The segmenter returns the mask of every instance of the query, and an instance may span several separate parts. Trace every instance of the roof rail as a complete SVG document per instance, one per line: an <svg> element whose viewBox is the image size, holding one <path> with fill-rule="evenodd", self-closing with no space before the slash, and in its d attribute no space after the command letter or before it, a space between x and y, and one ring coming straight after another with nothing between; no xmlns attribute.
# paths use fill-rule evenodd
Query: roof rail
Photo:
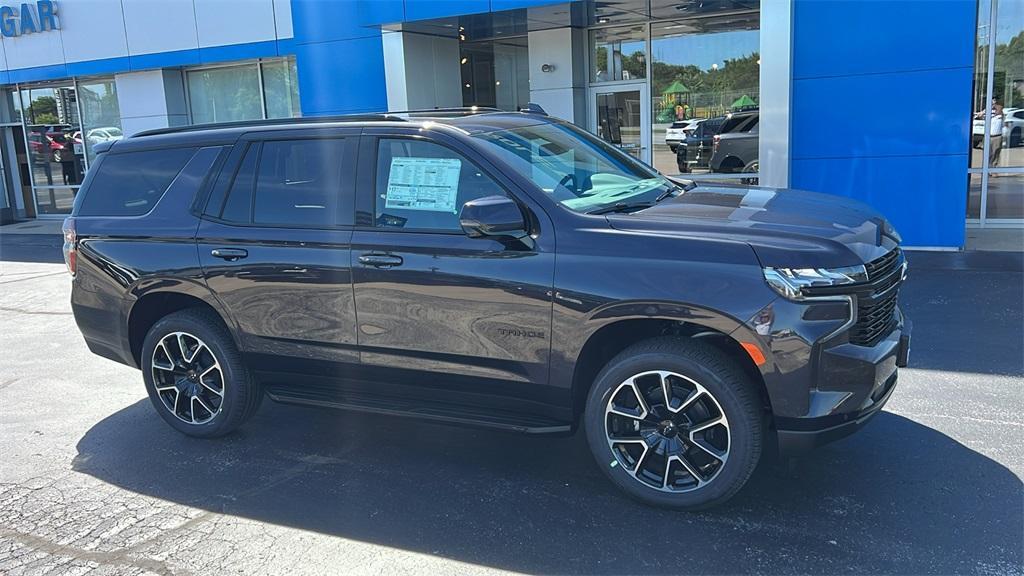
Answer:
<svg viewBox="0 0 1024 576"><path fill-rule="evenodd" d="M469 106L467 107L445 107L429 109L419 109L399 111L389 111L388 114L422 115L425 116L449 115L453 116L464 115L470 115L478 113L497 112L503 112L500 109L491 107L477 106Z"/></svg>
<svg viewBox="0 0 1024 576"><path fill-rule="evenodd" d="M365 113L342 115L250 120L218 123L207 123L147 130L136 133L131 137L139 137L217 129L288 125L301 124L334 123L369 121L406 121L405 116L449 116L453 117L491 112L502 112L497 108L473 106L471 107L453 107L382 112L383 113Z"/></svg>
<svg viewBox="0 0 1024 576"><path fill-rule="evenodd" d="M264 119L215 123L205 123L174 127L161 128L142 131L130 136L137 137L229 128L271 126L302 124L333 123L367 121L406 121L406 119L389 113L364 113L360 114L269 119Z"/></svg>

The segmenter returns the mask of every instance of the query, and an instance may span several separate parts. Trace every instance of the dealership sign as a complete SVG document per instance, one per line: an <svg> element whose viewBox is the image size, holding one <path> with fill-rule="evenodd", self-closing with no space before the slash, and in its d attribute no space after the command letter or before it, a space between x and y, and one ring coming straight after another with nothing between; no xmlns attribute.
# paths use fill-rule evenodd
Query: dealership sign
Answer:
<svg viewBox="0 0 1024 576"><path fill-rule="evenodd" d="M18 6L12 6L6 5L0 6L0 31L4 37L10 38L26 34L56 30L60 28L57 17L57 5L51 0L40 0L34 3L23 3Z"/></svg>

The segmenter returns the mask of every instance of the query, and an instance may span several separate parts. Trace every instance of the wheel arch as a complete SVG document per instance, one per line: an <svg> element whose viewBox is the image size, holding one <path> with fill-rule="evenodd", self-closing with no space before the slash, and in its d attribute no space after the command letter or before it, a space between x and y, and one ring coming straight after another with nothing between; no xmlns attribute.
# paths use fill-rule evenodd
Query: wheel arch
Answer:
<svg viewBox="0 0 1024 576"><path fill-rule="evenodd" d="M144 339L151 327L162 318L172 313L189 308L201 308L212 312L225 326L238 346L237 333L212 293L204 286L198 283L173 279L160 279L134 288L131 293L134 297L127 315L127 345L136 366L140 367L141 352Z"/></svg>
<svg viewBox="0 0 1024 576"><path fill-rule="evenodd" d="M739 322L731 321L736 325L731 327L719 317L719 322L707 323L707 318L696 319L667 316L648 316L617 319L606 323L590 333L576 358L573 370L571 387L572 411L574 425L578 425L586 404L586 399L597 375L610 359L626 348L641 341L665 335L681 336L709 343L735 361L754 385L761 401L762 407L771 414L771 402L762 371L771 362L766 358L765 366L759 367L735 336L747 332Z"/></svg>

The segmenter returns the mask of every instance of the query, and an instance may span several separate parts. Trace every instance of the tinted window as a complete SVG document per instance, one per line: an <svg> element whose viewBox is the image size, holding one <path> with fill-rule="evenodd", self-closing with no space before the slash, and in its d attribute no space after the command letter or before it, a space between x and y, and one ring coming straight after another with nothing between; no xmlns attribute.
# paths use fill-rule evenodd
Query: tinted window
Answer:
<svg viewBox="0 0 1024 576"><path fill-rule="evenodd" d="M177 148L107 155L100 164L82 204L79 214L83 216L135 216L148 213L155 206L175 177L195 152L195 148Z"/></svg>
<svg viewBox="0 0 1024 576"><path fill-rule="evenodd" d="M387 228L402 228L462 232L459 222L459 213L463 204L470 200L493 195L505 195L503 189L472 163L455 151L434 143L408 139L380 139L378 153L376 187L376 226Z"/></svg>
<svg viewBox="0 0 1024 576"><path fill-rule="evenodd" d="M345 153L345 139L319 139L313 140L268 141L263 143L258 169L254 203L254 222L260 224L278 224L320 227L351 223L354 199L349 180L343 175L350 170ZM344 209L345 221L339 222L339 209Z"/></svg>
<svg viewBox="0 0 1024 576"><path fill-rule="evenodd" d="M250 145L239 167L232 184L220 215L222 219L235 222L251 223L253 183L257 157L259 153L259 145Z"/></svg>

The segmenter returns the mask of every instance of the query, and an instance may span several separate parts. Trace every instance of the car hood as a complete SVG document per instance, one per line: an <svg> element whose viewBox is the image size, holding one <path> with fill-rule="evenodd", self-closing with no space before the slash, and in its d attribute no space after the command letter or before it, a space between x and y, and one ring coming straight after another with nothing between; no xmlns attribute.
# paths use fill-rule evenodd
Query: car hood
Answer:
<svg viewBox="0 0 1024 576"><path fill-rule="evenodd" d="M640 212L607 215L609 223L618 230L745 242L751 246L764 266L783 267L833 267L850 266L868 262L886 253L898 244L899 236L886 220L866 204L839 196L788 189L740 186L701 185Z"/></svg>

